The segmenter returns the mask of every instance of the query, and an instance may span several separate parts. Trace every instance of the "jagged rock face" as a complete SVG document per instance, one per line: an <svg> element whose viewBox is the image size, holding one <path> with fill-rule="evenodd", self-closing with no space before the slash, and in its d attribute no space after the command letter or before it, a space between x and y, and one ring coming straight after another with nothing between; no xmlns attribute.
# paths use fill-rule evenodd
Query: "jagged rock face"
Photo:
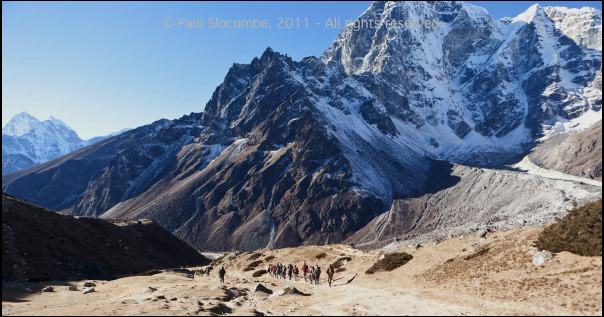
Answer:
<svg viewBox="0 0 604 317"><path fill-rule="evenodd" d="M95 215L107 218L151 218L190 243L204 250L250 249L343 241L366 226L401 199L419 199L454 186L448 174L439 174L443 166L434 159L494 166L523 152L549 119L572 117L566 110L585 100L580 109L598 110L592 101L602 94L593 78L602 65L594 60L602 53L561 40L544 41L543 26L551 27L539 10L508 23L493 21L483 10L461 3L375 3L363 16L379 19L438 20L434 28L391 28L384 25L377 28L346 29L321 58L310 57L297 62L270 49L249 64L234 64L202 112L171 121L165 120L141 127L25 172L3 178L3 190L43 206L82 215ZM561 100L540 95L554 86L559 88ZM551 192L552 188L536 182L535 193ZM561 211L565 205L559 204L555 211Z"/></svg>
<svg viewBox="0 0 604 317"><path fill-rule="evenodd" d="M602 46L601 12L593 8L586 7L580 8L550 7L546 7L545 12L550 19L555 22L557 29L561 30L564 35L571 39L576 43L582 46L592 49L601 50Z"/></svg>
<svg viewBox="0 0 604 317"><path fill-rule="evenodd" d="M358 20L363 21L379 21L376 27L347 28L322 56L324 61L341 63L348 74L374 74L384 79L379 85L397 93L406 100L386 108L391 116L401 118L396 113L403 112L419 127L426 125L434 127L447 126L464 143L471 145L476 139L496 137L503 143L519 145L542 133L542 124L551 125L560 118L572 119L591 109L597 111L601 108L601 90L593 91L586 89L597 76L601 65L601 48L591 42L601 40L601 13L591 10L565 11L560 8L542 8L535 5L513 20L494 21L484 9L458 2L402 2L396 3L376 2ZM411 21L411 27L391 27L391 21ZM467 161L449 153L436 151L441 158ZM430 135L445 145L444 137L433 131L426 131L425 135ZM582 25L569 27L569 20L584 19ZM422 22L431 21L430 27L420 26ZM393 98L384 98L383 103L389 102Z"/></svg>

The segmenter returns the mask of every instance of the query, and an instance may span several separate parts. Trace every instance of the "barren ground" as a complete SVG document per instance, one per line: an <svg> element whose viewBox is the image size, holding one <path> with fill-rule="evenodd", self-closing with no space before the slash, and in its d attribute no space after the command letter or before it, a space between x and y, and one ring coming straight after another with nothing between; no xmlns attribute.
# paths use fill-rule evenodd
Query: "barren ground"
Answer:
<svg viewBox="0 0 604 317"><path fill-rule="evenodd" d="M357 250L345 245L313 246L273 250L260 250L262 263L256 270L244 272L253 253L227 254L224 258L227 275L225 285L219 285L215 269L209 277L191 277L178 273L163 273L151 276L132 276L110 281L96 281L96 293L82 294L82 286L85 281L64 283L36 283L2 284L2 315L128 315L132 314L161 315L245 315L256 314L281 315L499 315L602 315L602 257L583 257L564 252L558 254L543 266L533 266L529 249L541 229L523 229L488 234L484 239L474 236L457 237L437 244L430 243L414 251L407 247L399 248L415 257L409 263L393 271L368 275L364 273L381 255L379 250L367 251ZM343 256L349 256L353 259L344 265L345 271L336 274L336 286L330 289L326 284L325 273L319 286L312 286L300 281L286 281L265 276L252 278L253 271L266 268L266 256L275 256L270 262L319 263L323 268ZM276 291L290 284L311 296L287 295L273 297L252 291L258 282ZM55 285L55 291L51 293L38 291L46 285ZM78 291L68 291L68 285L78 285ZM318 261L315 256L323 252L328 255ZM28 294L25 288L30 288L34 293ZM356 278L347 284L356 273Z"/></svg>

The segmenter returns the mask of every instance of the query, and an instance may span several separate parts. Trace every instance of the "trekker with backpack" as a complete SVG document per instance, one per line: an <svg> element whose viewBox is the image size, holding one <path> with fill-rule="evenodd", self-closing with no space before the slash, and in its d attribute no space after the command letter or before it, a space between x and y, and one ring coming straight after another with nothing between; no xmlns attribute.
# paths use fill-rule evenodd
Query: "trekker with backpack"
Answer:
<svg viewBox="0 0 604 317"><path fill-rule="evenodd" d="M316 285L320 284L320 280L321 270L320 266L317 263L314 273L315 273L315 277L314 280Z"/></svg>
<svg viewBox="0 0 604 317"><path fill-rule="evenodd" d="M218 272L219 273L220 283L224 283L224 279L225 277L226 271L224 267L225 266L221 266L221 267Z"/></svg>
<svg viewBox="0 0 604 317"><path fill-rule="evenodd" d="M329 265L329 268L327 270L328 283L329 287L332 287L333 279L335 272L333 265Z"/></svg>

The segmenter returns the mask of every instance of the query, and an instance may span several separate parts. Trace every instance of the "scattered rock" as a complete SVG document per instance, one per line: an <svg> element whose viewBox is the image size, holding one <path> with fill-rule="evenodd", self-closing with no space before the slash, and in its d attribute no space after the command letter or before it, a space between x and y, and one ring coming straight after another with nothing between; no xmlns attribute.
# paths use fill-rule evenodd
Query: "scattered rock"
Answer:
<svg viewBox="0 0 604 317"><path fill-rule="evenodd" d="M229 307L222 303L218 303L216 306L209 308L210 313L214 315L224 315L232 313L233 310Z"/></svg>
<svg viewBox="0 0 604 317"><path fill-rule="evenodd" d="M88 288L84 288L83 293L84 294L92 293L95 292L95 288L93 287L86 287Z"/></svg>
<svg viewBox="0 0 604 317"><path fill-rule="evenodd" d="M247 294L247 289L239 289L235 287L228 288L224 287L220 288L224 291L224 295L220 297L214 298L217 300L224 301L222 302L227 302L239 297L246 296Z"/></svg>
<svg viewBox="0 0 604 317"><path fill-rule="evenodd" d="M481 238L476 241L471 245L475 246L478 246L486 244L488 241L485 237Z"/></svg>
<svg viewBox="0 0 604 317"><path fill-rule="evenodd" d="M48 286L44 288L43 287L42 292L54 292L54 288L52 286Z"/></svg>
<svg viewBox="0 0 604 317"><path fill-rule="evenodd" d="M86 287L96 287L96 284L94 282L88 281L84 283L83 286Z"/></svg>
<svg viewBox="0 0 604 317"><path fill-rule="evenodd" d="M420 248L422 247L422 245L418 243L414 243L416 244L409 244L408 247L411 251L415 251Z"/></svg>
<svg viewBox="0 0 604 317"><path fill-rule="evenodd" d="M254 291L255 292L261 292L269 294L273 294L273 291L262 284L259 283L255 286Z"/></svg>
<svg viewBox="0 0 604 317"><path fill-rule="evenodd" d="M166 299L167 298L163 295L159 295L155 297L157 298L155 299L162 300Z"/></svg>
<svg viewBox="0 0 604 317"><path fill-rule="evenodd" d="M477 231L476 235L480 238L484 238L488 234L488 230L486 229L481 229Z"/></svg>
<svg viewBox="0 0 604 317"><path fill-rule="evenodd" d="M537 247L533 246L529 246L527 252L532 256L533 256L540 251L539 250Z"/></svg>
<svg viewBox="0 0 604 317"><path fill-rule="evenodd" d="M535 265L539 266L544 264L549 260L553 258L553 254L551 252L544 250L545 251L541 251L534 253L532 261L533 265Z"/></svg>
<svg viewBox="0 0 604 317"><path fill-rule="evenodd" d="M230 301L230 303L235 305L238 306L242 306L244 302L248 300L247 297L248 296L242 296L237 298L236 298Z"/></svg>
<svg viewBox="0 0 604 317"><path fill-rule="evenodd" d="M78 291L78 289L76 285L70 285L69 287L68 285L68 290L71 291Z"/></svg>
<svg viewBox="0 0 604 317"><path fill-rule="evenodd" d="M519 220L518 219L518 224L522 226L526 225L527 224L527 220L523 219Z"/></svg>
<svg viewBox="0 0 604 317"><path fill-rule="evenodd" d="M289 295L293 295L310 296L310 294L304 293L295 288L293 285L289 285L285 287L285 288L275 292L268 298L272 298L280 296Z"/></svg>

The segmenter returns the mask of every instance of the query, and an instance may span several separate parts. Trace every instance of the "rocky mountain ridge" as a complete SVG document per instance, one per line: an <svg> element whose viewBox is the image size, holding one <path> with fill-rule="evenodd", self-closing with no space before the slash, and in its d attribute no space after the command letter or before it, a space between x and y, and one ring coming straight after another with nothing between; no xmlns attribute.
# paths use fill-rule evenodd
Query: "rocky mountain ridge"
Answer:
<svg viewBox="0 0 604 317"><path fill-rule="evenodd" d="M522 188L525 176L496 171L521 156L540 138L578 128L565 123L591 116L601 117L601 51L592 47L595 40L575 41L594 32L565 32L564 17L550 18L557 10L534 6L514 19L493 20L484 9L460 2L374 3L359 19L436 20L435 28L394 28L382 22L375 28L346 28L321 57L310 57L297 61L269 49L248 64L234 64L201 113L194 113L175 120L162 120L130 131L33 168L3 178L3 190L48 208L76 214L109 218L150 218L198 248L207 250L248 249L337 242L349 238L396 206L397 201L418 199L454 192L457 184L473 187L466 175L457 175L455 164L469 165L480 170L493 167L494 179L505 179L509 186ZM563 213L575 201L596 200L602 192L596 186L568 183L558 188L536 180L532 191L536 197L550 197L548 215ZM486 205L502 188L490 190L488 181L473 197ZM435 221L439 209L417 208L429 227L449 225ZM528 213L538 203L506 201ZM484 212L497 213L500 206L483 206ZM467 215L460 217L458 225L474 221ZM412 221L412 215L401 212L402 221ZM504 221L491 214L480 219ZM514 218L512 211L500 217ZM597 21L598 11L590 19Z"/></svg>

